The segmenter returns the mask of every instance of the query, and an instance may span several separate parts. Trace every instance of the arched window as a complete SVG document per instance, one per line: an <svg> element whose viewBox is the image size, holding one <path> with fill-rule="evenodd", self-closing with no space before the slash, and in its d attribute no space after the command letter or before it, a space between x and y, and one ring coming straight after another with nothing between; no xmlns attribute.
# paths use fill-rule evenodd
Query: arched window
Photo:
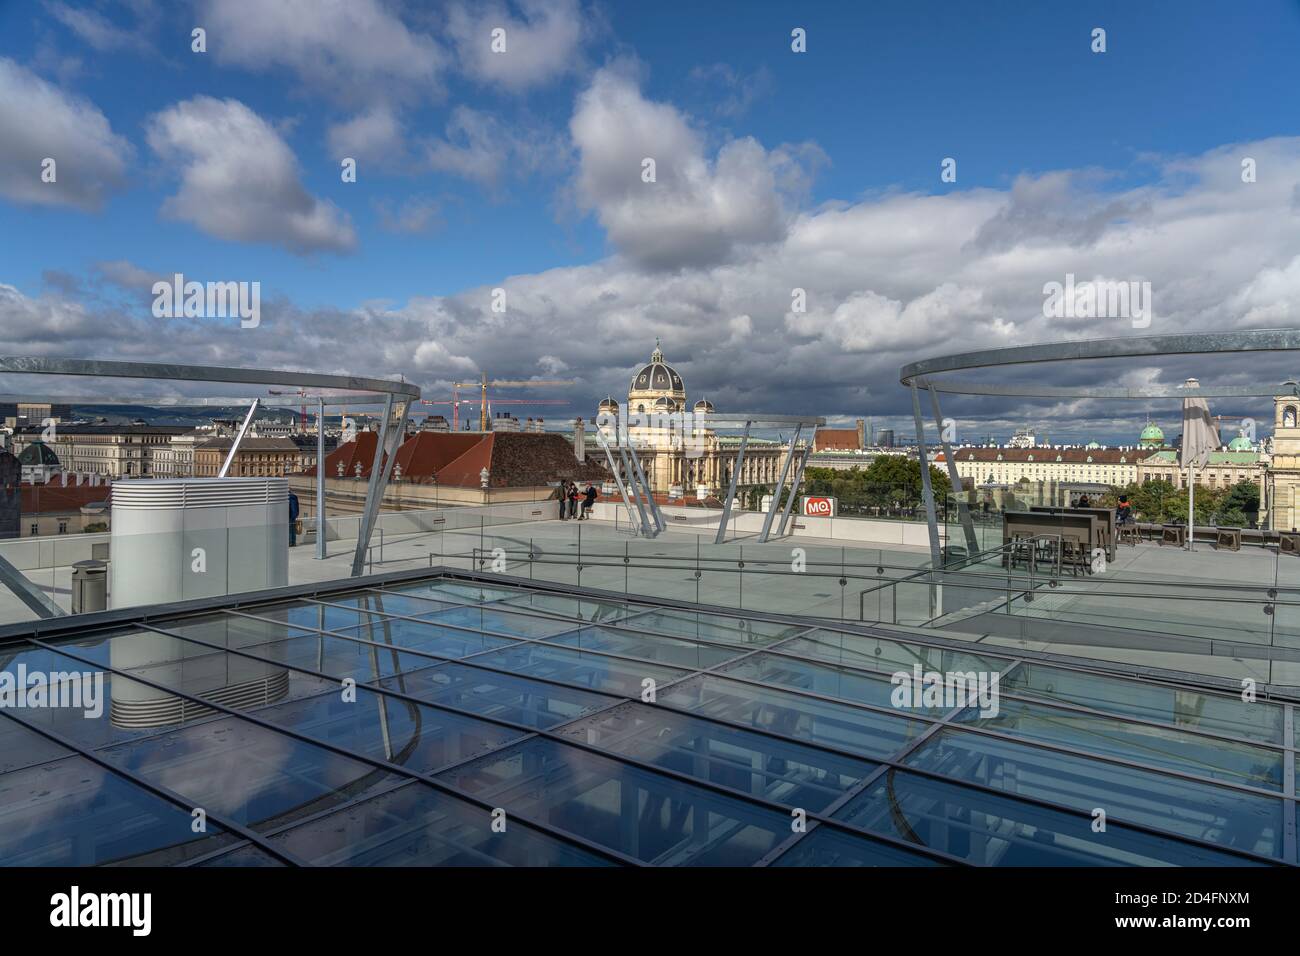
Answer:
<svg viewBox="0 0 1300 956"><path fill-rule="evenodd" d="M1284 407L1282 419L1282 423L1283 427L1296 427L1296 407L1289 405Z"/></svg>

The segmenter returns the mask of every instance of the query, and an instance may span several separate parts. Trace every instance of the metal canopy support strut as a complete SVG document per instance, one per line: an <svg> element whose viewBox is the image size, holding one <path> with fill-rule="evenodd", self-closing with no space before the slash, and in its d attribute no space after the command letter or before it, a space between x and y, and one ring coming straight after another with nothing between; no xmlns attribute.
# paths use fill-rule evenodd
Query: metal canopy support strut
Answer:
<svg viewBox="0 0 1300 956"><path fill-rule="evenodd" d="M776 511L781 507L781 497L785 489L785 483L796 452L798 440L802 431L802 423L796 429L791 441L790 448L785 458L778 482L765 516L759 540L762 544L767 542ZM792 486L791 493L792 498L795 490Z"/></svg>
<svg viewBox="0 0 1300 956"><path fill-rule="evenodd" d="M62 616L66 613L35 584L4 557L0 555L0 583L9 589L17 598L40 618L49 618Z"/></svg>
<svg viewBox="0 0 1300 956"><path fill-rule="evenodd" d="M628 516L630 525L637 527L637 522L629 492L625 484L619 467L615 461L610 447L603 435L603 429L598 425L595 433L598 442L606 456L610 471L616 483L623 500ZM615 440L617 441L617 422L615 428L616 433ZM637 530L639 535L640 531L638 526Z"/></svg>
<svg viewBox="0 0 1300 956"><path fill-rule="evenodd" d="M248 429L259 404L259 399L254 399L242 424L232 443L230 450L219 472L218 477L225 478L234 460L240 445Z"/></svg>
<svg viewBox="0 0 1300 956"><path fill-rule="evenodd" d="M627 447L620 443L617 447L622 465L623 472L627 482L630 493L640 516L640 527L638 533L642 536L651 537L651 522L644 505L637 483L637 476L627 454Z"/></svg>
<svg viewBox="0 0 1300 956"><path fill-rule="evenodd" d="M929 388L933 409L934 417L946 463L950 481L957 504L959 517L967 544L967 552L969 556L977 555L980 551L968 504L964 496L960 478L958 474L951 447L944 434L944 428L937 390Z"/></svg>
<svg viewBox="0 0 1300 956"><path fill-rule="evenodd" d="M361 521L351 575L359 576L364 566L366 553L389 476L394 465L397 447L404 435L408 403L405 399L396 403L397 423L393 426L394 398L390 393L385 402L384 413L371 470L365 507ZM388 448L391 431L393 448Z"/></svg>
<svg viewBox="0 0 1300 956"><path fill-rule="evenodd" d="M928 533L932 559L932 568L937 569L942 568L942 558L933 491L931 486L923 423L917 387L914 383L911 387L911 393L923 495L927 516Z"/></svg>
<svg viewBox="0 0 1300 956"><path fill-rule="evenodd" d="M738 449L736 461L733 470L726 499L723 503L723 508L718 530L715 540L715 544L723 543L738 482L743 463L752 421L746 421L744 427Z"/></svg>
<svg viewBox="0 0 1300 956"><path fill-rule="evenodd" d="M813 449L813 442L810 441L804 450L791 485L791 495L787 501L776 533L778 538L784 536L787 523L791 513L794 499L801 484L806 466Z"/></svg>
<svg viewBox="0 0 1300 956"><path fill-rule="evenodd" d="M627 443L627 450L636 473L639 484L639 492L644 493L655 528L653 534L648 534L649 537L655 537L666 529L660 510L642 468L630 436Z"/></svg>

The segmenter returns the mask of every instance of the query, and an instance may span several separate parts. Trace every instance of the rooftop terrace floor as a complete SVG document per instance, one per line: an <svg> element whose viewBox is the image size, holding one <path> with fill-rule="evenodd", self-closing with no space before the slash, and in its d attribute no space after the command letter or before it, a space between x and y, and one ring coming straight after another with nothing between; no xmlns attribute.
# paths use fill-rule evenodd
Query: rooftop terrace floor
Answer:
<svg viewBox="0 0 1300 956"><path fill-rule="evenodd" d="M503 576L434 571L343 580L309 594L231 597L188 608L151 607L147 625L127 611L0 628L0 655L6 669L103 673L106 699L98 714L72 708L0 709L0 864L305 865L1257 865L1297 863L1293 714L1290 702L1244 700L1193 684L1132 679L950 640L784 614L679 606L681 601L637 600ZM981 699L928 696L900 701L890 676L915 670L998 678ZM192 831L193 808L205 810L207 829ZM1103 833L1091 826L1098 806L1108 811Z"/></svg>

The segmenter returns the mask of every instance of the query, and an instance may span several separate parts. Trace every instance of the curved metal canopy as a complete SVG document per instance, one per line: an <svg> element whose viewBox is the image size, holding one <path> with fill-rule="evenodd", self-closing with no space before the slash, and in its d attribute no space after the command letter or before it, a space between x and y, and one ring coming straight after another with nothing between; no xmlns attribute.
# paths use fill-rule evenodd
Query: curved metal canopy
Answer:
<svg viewBox="0 0 1300 956"><path fill-rule="evenodd" d="M1125 337L1023 346L969 352L927 359L905 365L900 370L900 384L955 394L1073 398L1110 398L1127 399L1205 397L1258 397L1300 393L1295 382L1276 383L1263 387L1246 386L1220 387L1147 386L1132 388L1109 386L1053 386L994 384L935 380L930 377L954 371L1113 358L1133 358L1212 353L1300 351L1300 329L1265 329Z"/></svg>
<svg viewBox="0 0 1300 956"><path fill-rule="evenodd" d="M415 400L420 398L420 389L415 384L374 378L276 370L58 358L0 356L0 373L27 374L68 375L261 385L282 385L379 393L401 399Z"/></svg>
<svg viewBox="0 0 1300 956"><path fill-rule="evenodd" d="M420 387L410 383L375 378L277 370L65 358L0 356L0 373L100 377L266 386L270 385L298 387L305 394L258 399L259 403L292 406L314 400L320 409L327 405L384 403L384 408L354 554L352 575L360 575L381 502L395 460L397 445L404 436L404 425L411 403L420 399ZM317 467L317 557L325 558L325 521L324 468ZM17 591L27 587L22 574L0 565L0 583L7 583ZM142 397L140 404L206 404L227 399L183 399L179 401ZM324 459L323 428L318 436L318 457ZM41 615L57 609L57 605L38 607L29 603ZM306 394L306 389L334 390L333 394ZM105 403L120 403L120 397L112 396Z"/></svg>

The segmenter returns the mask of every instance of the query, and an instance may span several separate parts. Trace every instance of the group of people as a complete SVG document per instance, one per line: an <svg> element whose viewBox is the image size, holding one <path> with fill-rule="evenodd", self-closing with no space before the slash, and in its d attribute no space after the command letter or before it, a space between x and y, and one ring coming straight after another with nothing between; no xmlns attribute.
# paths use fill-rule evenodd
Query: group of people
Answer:
<svg viewBox="0 0 1300 956"><path fill-rule="evenodd" d="M579 520L590 518L592 508L598 495L597 489L590 482L584 491L580 491L577 485L573 481L561 480L557 490L557 496L559 500L559 516L562 521L568 518L575 518ZM578 513L579 503L581 499L581 514Z"/></svg>

